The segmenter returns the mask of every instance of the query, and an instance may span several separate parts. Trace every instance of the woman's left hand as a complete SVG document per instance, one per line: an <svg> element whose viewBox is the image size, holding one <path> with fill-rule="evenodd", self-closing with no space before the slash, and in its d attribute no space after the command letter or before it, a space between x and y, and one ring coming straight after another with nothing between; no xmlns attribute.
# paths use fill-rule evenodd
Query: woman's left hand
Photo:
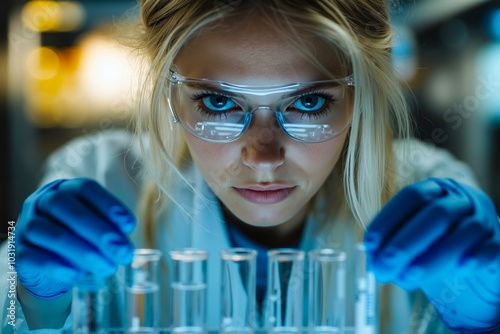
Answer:
<svg viewBox="0 0 500 334"><path fill-rule="evenodd" d="M394 283L407 290L422 289L449 327L456 330L492 329L500 325L500 224L494 205L488 196L478 189L462 184L450 179L429 179L409 186L403 189L382 209L369 226L365 234L365 245L372 259L374 275L382 283Z"/></svg>

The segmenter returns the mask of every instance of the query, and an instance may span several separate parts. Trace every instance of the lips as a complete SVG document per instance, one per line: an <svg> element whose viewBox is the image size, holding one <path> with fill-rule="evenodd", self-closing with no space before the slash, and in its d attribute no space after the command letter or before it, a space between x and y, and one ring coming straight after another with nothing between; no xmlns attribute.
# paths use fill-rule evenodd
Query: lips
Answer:
<svg viewBox="0 0 500 334"><path fill-rule="evenodd" d="M234 187L235 191L241 196L245 199L255 204L276 204L283 201L295 190L296 186L290 186L278 185L273 185L264 186L260 185L251 185L240 188Z"/></svg>

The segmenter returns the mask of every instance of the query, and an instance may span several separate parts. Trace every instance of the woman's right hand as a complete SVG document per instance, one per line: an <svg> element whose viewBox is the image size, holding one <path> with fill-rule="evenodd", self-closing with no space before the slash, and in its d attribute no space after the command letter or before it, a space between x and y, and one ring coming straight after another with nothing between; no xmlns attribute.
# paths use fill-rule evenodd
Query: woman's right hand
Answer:
<svg viewBox="0 0 500 334"><path fill-rule="evenodd" d="M107 277L115 272L118 264L127 264L131 262L133 254L133 247L127 236L136 226L134 215L115 197L93 180L82 178L68 180L58 180L44 186L29 196L24 203L16 229L16 269L19 281L29 293L41 299L54 299L66 293L87 272L99 277Z"/></svg>

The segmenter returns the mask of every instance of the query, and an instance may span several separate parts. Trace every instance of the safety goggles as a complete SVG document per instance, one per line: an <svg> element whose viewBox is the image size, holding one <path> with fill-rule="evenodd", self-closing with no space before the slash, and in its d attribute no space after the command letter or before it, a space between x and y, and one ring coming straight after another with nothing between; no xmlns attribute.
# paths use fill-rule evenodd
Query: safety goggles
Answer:
<svg viewBox="0 0 500 334"><path fill-rule="evenodd" d="M235 140L241 136L250 125L255 113L274 113L280 128L289 136L295 140L306 143L315 143L327 141L343 133L351 124L352 113L347 96L348 86L354 86L353 76L341 79L307 82L299 82L285 85L265 86L250 86L203 79L196 79L185 77L171 70L168 76L169 86L169 95L168 102L174 121L180 123L184 129L194 136L207 141L221 143L227 143Z"/></svg>

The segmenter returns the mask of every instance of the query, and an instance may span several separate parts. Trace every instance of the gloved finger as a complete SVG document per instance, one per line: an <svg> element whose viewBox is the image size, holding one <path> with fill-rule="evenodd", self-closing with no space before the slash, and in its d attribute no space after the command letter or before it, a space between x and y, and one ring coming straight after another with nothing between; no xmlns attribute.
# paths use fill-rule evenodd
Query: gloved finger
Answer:
<svg viewBox="0 0 500 334"><path fill-rule="evenodd" d="M470 268L470 270L477 270L488 267L488 271L495 274L495 271L500 271L500 245L497 241L493 240L489 240L485 242L478 244L473 247L463 256L462 261L462 265L465 267Z"/></svg>
<svg viewBox="0 0 500 334"><path fill-rule="evenodd" d="M382 267L387 280L391 280L396 278L402 270L415 260L419 256L427 251L431 245L439 239L449 230L450 226L472 211L469 199L465 195L459 196L458 195L439 198L424 208L410 219L399 231L395 232L390 240L383 244L379 250L373 256L375 267Z"/></svg>
<svg viewBox="0 0 500 334"><path fill-rule="evenodd" d="M123 249L107 249L105 254L102 253L91 244L81 238L65 226L46 219L43 223L32 224L25 230L26 234L25 237L30 243L58 254L76 267L80 268L88 272L93 273L99 276L109 276L115 272L116 268L116 263L128 263L132 258L133 253L132 248L129 248L127 253L123 254Z"/></svg>
<svg viewBox="0 0 500 334"><path fill-rule="evenodd" d="M478 222L480 222L497 232L500 232L499 225L500 223L497 216L498 216L494 204L488 195L479 189L473 187L465 184L460 184L455 181L457 188L461 189L461 191L469 196L472 203L475 209L474 211L474 215ZM497 233L496 237L500 237L500 234Z"/></svg>
<svg viewBox="0 0 500 334"><path fill-rule="evenodd" d="M17 261L16 268L20 279L24 280L23 285L28 286L36 286L42 278L44 276L55 281L55 285L58 282L62 282L70 284L74 284L76 282L82 277L83 273L81 269L69 262L61 256L43 248L28 245L18 252L16 260Z"/></svg>
<svg viewBox="0 0 500 334"><path fill-rule="evenodd" d="M479 260L474 254L474 261L465 261L465 265L475 274L470 279L471 285L475 287L477 294L482 296L483 300L496 305L500 299L500 246L498 243L490 241L483 247L480 255L478 254ZM466 257L469 259L469 253ZM477 250L479 247L475 247Z"/></svg>
<svg viewBox="0 0 500 334"><path fill-rule="evenodd" d="M59 187L60 191L65 191L74 195L85 202L110 221L116 224L123 233L128 234L135 228L136 222L134 215L115 197L103 188L96 182L90 179L78 178L62 183Z"/></svg>
<svg viewBox="0 0 500 334"><path fill-rule="evenodd" d="M40 197L45 193L49 192L54 189L57 189L60 184L66 182L66 179L59 179L44 185L31 194L24 202L22 208L19 220L20 221L30 220L28 219L30 218L24 219L25 217L29 217L35 214L35 210L36 204Z"/></svg>
<svg viewBox="0 0 500 334"><path fill-rule="evenodd" d="M116 256L121 257L128 254L131 247L132 247L127 237L119 230L117 226L104 219L101 215L97 214L71 195L58 191L53 191L43 196L39 202L39 213L44 216L58 220L61 224L65 225L80 237L84 239L95 247L103 254L109 254L110 250L117 250ZM29 225L35 225L30 223Z"/></svg>
<svg viewBox="0 0 500 334"><path fill-rule="evenodd" d="M368 227L364 237L364 243L368 252L374 252L378 250L384 242L392 237L392 234L399 229L400 225L410 219L422 206L438 197L442 196L443 192L442 187L432 180L425 180L406 187L396 194L382 209Z"/></svg>
<svg viewBox="0 0 500 334"><path fill-rule="evenodd" d="M61 184L68 181L67 179L57 179L59 180L55 180L44 185L38 189L32 194L27 198L36 197L43 193L52 189L57 189L59 186Z"/></svg>
<svg viewBox="0 0 500 334"><path fill-rule="evenodd" d="M479 243L487 240L489 232L484 229L482 225L473 223L463 223L435 243L400 274L400 280L415 284L421 286L435 282L440 279L459 273L461 268L460 263L462 258L470 248Z"/></svg>
<svg viewBox="0 0 500 334"><path fill-rule="evenodd" d="M49 300L58 298L66 293L72 289L74 283L60 282L53 279L45 276L37 272L31 272L29 276L22 276L18 274L19 283L21 283L29 293L41 299ZM43 284L39 284L40 281Z"/></svg>

